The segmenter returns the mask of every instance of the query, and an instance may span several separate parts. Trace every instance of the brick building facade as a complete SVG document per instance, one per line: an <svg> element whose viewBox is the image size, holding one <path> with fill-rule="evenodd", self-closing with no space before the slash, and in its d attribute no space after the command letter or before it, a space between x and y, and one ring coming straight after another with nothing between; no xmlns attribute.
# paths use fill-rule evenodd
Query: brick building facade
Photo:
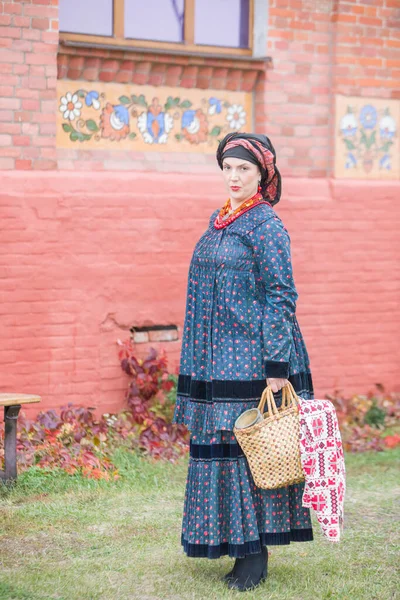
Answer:
<svg viewBox="0 0 400 600"><path fill-rule="evenodd" d="M226 198L214 157L214 142L193 136L194 111L203 123L219 116L211 111L223 96L227 117L237 105L231 98L244 98L249 107L247 129L268 133L274 143L284 184L283 198L277 210L291 233L295 276L299 294L298 316L309 348L317 393L322 395L336 388L348 393L369 391L378 381L390 389L398 388L399 284L398 264L399 178L398 111L400 95L400 8L396 0L274 0L251 3L254 17L254 41L251 53L184 51L79 42L59 30L59 0L17 0L0 3L0 211L2 226L1 263L1 390L41 393L44 407L57 407L69 401L98 407L105 412L123 407L126 379L117 362L116 340L128 338L130 328L160 325L182 327L187 271L193 244L204 229L210 213ZM147 102L146 115L156 114L157 105L145 94L180 89L183 99L170 120L182 124L182 150L154 144L146 146L137 106L130 108L129 124L125 123L124 94L118 109L105 99L96 114L93 99L105 98L122 87L135 95L134 102ZM78 92L78 102L99 119L87 119L82 130L60 114L69 90ZM148 332L151 341L136 345L141 355L152 345L165 348L174 366L179 358L179 339L170 341L171 333ZM356 107L364 131L361 143L352 124ZM106 119L121 127L116 137L106 139ZM184 109L198 99L200 109ZM339 102L350 105L339 116ZM139 129L133 132L133 114Z"/></svg>

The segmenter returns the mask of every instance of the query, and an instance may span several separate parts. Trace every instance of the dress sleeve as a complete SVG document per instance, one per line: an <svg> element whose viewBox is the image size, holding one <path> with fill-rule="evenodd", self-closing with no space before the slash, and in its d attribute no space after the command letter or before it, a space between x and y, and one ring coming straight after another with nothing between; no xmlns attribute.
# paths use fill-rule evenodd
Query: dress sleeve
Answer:
<svg viewBox="0 0 400 600"><path fill-rule="evenodd" d="M265 298L265 303L263 327L265 376L273 378L289 378L289 361L292 343L292 330L298 295L295 287L292 270L290 248L290 238L280 219L276 217L259 224L252 232L251 238L254 252L255 263L259 271L259 280L264 284Z"/></svg>

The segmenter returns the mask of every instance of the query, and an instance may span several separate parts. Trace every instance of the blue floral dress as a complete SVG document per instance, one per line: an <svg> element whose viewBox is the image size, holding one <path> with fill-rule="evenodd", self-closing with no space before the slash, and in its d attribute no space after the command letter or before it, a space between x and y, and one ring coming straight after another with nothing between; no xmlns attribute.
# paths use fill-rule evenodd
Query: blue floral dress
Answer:
<svg viewBox="0 0 400 600"><path fill-rule="evenodd" d="M272 490L263 490L255 486L246 460L233 434L234 421L244 410L257 406L268 377L288 378L302 398L312 398L312 382L307 352L295 315L297 295L292 274L289 236L280 219L268 204L262 203L254 206L226 227L218 229L213 226L218 210L210 218L209 226L196 245L190 266L177 398L174 421L187 426L191 433L189 466L185 497L181 541L187 556L215 558L225 555L240 557L261 551L262 546L288 544L292 541L308 541L313 539L309 510L302 507L303 484ZM281 394L276 394L277 406L281 401Z"/></svg>

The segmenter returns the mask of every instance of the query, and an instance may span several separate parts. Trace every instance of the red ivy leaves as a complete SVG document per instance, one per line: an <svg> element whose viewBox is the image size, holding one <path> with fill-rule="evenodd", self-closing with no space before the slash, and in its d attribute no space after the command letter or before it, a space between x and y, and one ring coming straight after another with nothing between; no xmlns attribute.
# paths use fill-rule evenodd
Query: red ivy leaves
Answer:
<svg viewBox="0 0 400 600"><path fill-rule="evenodd" d="M165 351L158 352L152 347L147 357L143 359L136 358L134 344L129 340L124 342L119 342L120 347L119 356L122 369L132 377L127 393L127 402L132 414L133 421L139 426L139 447L152 456L158 458L173 460L183 453L187 452L188 446L188 432L183 426L171 425L176 397L177 376L169 373L167 357Z"/></svg>
<svg viewBox="0 0 400 600"><path fill-rule="evenodd" d="M326 397L335 405L342 435L344 448L348 451L354 452L373 451L380 451L386 448L391 448L400 444L400 436L395 430L399 430L400 416L400 394L394 393L390 394L386 393L382 385L378 383L377 387L378 393L365 395L355 395L350 398L344 398L337 392Z"/></svg>

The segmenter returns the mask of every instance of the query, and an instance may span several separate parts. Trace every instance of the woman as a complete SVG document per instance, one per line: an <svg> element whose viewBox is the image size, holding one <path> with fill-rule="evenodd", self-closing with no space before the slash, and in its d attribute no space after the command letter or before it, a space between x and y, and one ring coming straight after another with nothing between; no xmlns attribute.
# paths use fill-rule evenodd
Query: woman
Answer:
<svg viewBox="0 0 400 600"><path fill-rule="evenodd" d="M220 142L216 158L222 171L229 198L224 207L212 214L208 228L196 245L190 267L175 417L175 422L185 424L191 432L189 466L182 527L182 544L187 556L214 558L227 554L236 559L233 570L225 576L229 587L242 591L253 588L267 577L268 545L286 545L293 541L308 541L313 539L309 510L302 507L303 484L272 490L256 488L246 461L233 433L234 422L242 412L257 405L267 383L278 394L288 379L302 398L312 398L312 383L307 352L295 315L297 295L292 275L289 235L272 207L281 199L281 176L276 166L275 150L265 135L234 133L228 135ZM280 393L276 397L278 407L282 399Z"/></svg>

